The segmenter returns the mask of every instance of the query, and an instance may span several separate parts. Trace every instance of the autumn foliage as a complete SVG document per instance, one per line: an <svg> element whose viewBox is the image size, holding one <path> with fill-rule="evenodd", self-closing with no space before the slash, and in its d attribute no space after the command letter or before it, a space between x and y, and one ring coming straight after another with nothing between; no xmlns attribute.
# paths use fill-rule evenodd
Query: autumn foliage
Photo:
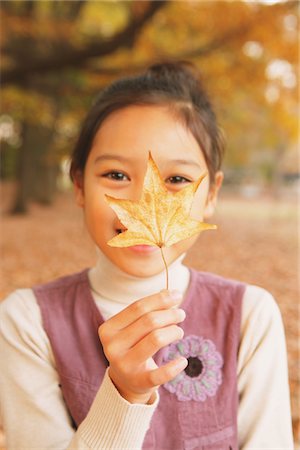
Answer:
<svg viewBox="0 0 300 450"><path fill-rule="evenodd" d="M200 70L205 84L214 99L227 140L226 169L240 170L276 186L283 157L295 149L297 137L297 87L298 41L297 35L298 11L296 1L271 2L216 1L132 1L98 2L85 0L73 2L35 1L20 2L12 0L1 2L1 49L2 115L0 119L0 137L3 141L1 177L18 179L19 185L15 206L17 212L25 211L29 200L33 199L45 204L51 203L56 190L62 161L69 155L78 132L78 128L95 94L117 77L136 73L153 61L162 60L184 59L194 63Z"/></svg>

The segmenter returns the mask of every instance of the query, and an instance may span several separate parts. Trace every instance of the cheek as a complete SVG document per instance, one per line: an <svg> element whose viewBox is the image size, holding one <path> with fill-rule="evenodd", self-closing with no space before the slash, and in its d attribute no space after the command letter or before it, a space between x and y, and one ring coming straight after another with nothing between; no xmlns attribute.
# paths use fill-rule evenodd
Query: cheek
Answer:
<svg viewBox="0 0 300 450"><path fill-rule="evenodd" d="M99 192L97 189L91 190L87 189L85 193L84 212L87 225L92 229L103 228L108 225L112 224L115 218L115 214L106 202L104 196L103 192Z"/></svg>
<svg viewBox="0 0 300 450"><path fill-rule="evenodd" d="M191 217L197 220L203 220L204 212L205 207L208 195L208 186L204 186L199 188L194 198L190 214Z"/></svg>
<svg viewBox="0 0 300 450"><path fill-rule="evenodd" d="M179 257L181 255L189 251L190 248L194 245L197 240L199 236L200 235L195 235L197 236L192 236L192 237L179 242L173 245L168 251L170 255L170 259L168 262L169 264Z"/></svg>

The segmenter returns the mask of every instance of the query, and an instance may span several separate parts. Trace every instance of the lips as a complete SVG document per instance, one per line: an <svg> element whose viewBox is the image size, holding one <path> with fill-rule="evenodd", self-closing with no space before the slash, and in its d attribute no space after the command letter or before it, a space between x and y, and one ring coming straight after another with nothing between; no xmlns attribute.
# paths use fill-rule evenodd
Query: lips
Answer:
<svg viewBox="0 0 300 450"><path fill-rule="evenodd" d="M158 248L156 246L146 245L134 245L136 246L132 246L128 247L129 250L137 255L138 254L142 256L142 255L146 255L144 256L151 254L155 252L157 252Z"/></svg>
<svg viewBox="0 0 300 450"><path fill-rule="evenodd" d="M135 246L130 246L127 248L137 253L144 254L152 253L152 252L157 250L157 248L156 246L146 245L133 245ZM127 231L127 228L123 227L125 228L116 228L115 230L118 235Z"/></svg>

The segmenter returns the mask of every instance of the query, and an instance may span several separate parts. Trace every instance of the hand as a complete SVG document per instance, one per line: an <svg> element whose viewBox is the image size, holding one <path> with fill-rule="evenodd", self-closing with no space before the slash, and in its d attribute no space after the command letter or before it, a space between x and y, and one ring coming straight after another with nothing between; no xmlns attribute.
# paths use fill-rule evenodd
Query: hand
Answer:
<svg viewBox="0 0 300 450"><path fill-rule="evenodd" d="M155 353L165 346L183 337L183 331L177 324L183 321L185 317L185 313L182 309L174 308L180 304L182 300L180 293L163 290L157 294L136 301L118 314L114 316L99 327L99 336L106 356L110 364L109 371L110 378L124 399L132 403L146 403L150 402L156 388L176 377L187 365L187 360L183 358L176 359L159 368L152 358Z"/></svg>

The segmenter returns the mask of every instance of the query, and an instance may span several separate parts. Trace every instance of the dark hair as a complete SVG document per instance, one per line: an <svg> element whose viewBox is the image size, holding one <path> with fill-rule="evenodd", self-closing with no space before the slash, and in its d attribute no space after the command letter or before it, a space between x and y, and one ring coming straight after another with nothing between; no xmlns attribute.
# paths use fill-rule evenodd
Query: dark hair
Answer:
<svg viewBox="0 0 300 450"><path fill-rule="evenodd" d="M208 97L201 83L193 65L185 62L167 62L150 66L145 72L136 76L119 79L104 89L94 103L85 120L71 158L70 175L73 181L79 171L83 174L85 166L95 135L106 117L115 111L133 105L165 105L169 107L191 132L197 141L204 155L209 172L210 180L214 180L214 175L221 165L224 149L222 134L218 126L215 114Z"/></svg>

